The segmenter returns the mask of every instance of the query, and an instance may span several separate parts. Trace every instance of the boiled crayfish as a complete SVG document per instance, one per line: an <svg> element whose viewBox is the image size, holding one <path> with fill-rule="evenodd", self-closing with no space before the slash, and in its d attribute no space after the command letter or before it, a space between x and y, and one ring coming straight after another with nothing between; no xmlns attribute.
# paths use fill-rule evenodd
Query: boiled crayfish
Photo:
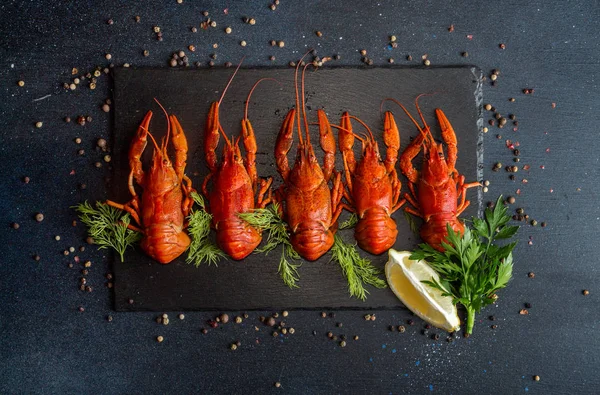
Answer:
<svg viewBox="0 0 600 395"><path fill-rule="evenodd" d="M418 129L420 133L403 152L400 158L400 168L403 174L408 178L410 193L405 193L405 198L414 208L409 207L405 208L407 212L422 218L424 222L420 230L420 236L428 244L438 250L443 251L441 243L445 241L448 234L447 224L456 232L464 234L464 225L458 217L469 205L470 201L466 200L466 192L468 188L480 186L479 182L465 183L465 175L460 175L455 167L458 152L456 135L450 123L442 110L436 108L436 115L440 125L442 138L447 146L447 157L445 157L442 144L436 143L420 109L418 103L419 96L414 102L423 124L422 128L403 105L392 99L397 104L403 109ZM423 149L423 162L421 171L416 170L412 164L412 160L418 155Z"/></svg>
<svg viewBox="0 0 600 395"><path fill-rule="evenodd" d="M342 117L338 135L338 140L344 163L346 186L343 194L350 205L345 207L357 214L358 222L355 228L355 237L360 247L364 250L377 255L389 250L394 244L398 233L395 220L390 216L405 203L404 199L400 200L401 194L401 185L395 167L400 146L400 135L392 114L388 110L385 114L383 139L387 149L385 162L381 158L378 145L371 130L359 119L350 115L346 111ZM368 133L362 137L356 136L352 131L351 118L355 119L365 127ZM357 163L352 149L355 137L362 141L362 156Z"/></svg>
<svg viewBox="0 0 600 395"><path fill-rule="evenodd" d="M162 264L167 264L183 253L189 247L190 239L184 231L186 227L185 217L189 214L193 201L190 195L193 190L191 180L184 174L187 157L187 142L183 129L174 114L169 116L162 106L169 123L166 138L163 139L160 148L148 129L153 111L148 111L139 127L129 150L129 162L131 170L128 183L132 199L127 204L120 204L107 200L108 205L127 211L138 226L130 224L129 228L142 233L141 247L145 253ZM154 146L152 165L149 171L143 172L141 157L147 143L149 135ZM170 136L175 150L175 163L170 162L167 152ZM133 182L134 178L143 191L141 198L136 193Z"/></svg>
<svg viewBox="0 0 600 395"><path fill-rule="evenodd" d="M325 153L322 168L318 163L309 135L309 125L306 113L304 93L304 76L305 66L302 73L302 106L300 106L298 83L298 72L302 61L298 61L295 71L295 107L288 112L277 138L275 149L276 167L285 183L277 190L276 200L282 204L284 218L288 225L290 233L290 241L293 247L301 256L310 261L318 259L332 247L337 226L337 220L342 210L340 202L343 193L342 176L334 170L336 146L331 127L323 110L318 110L318 120L320 136L320 144ZM294 126L295 120L297 124L299 142L294 167L290 170L287 155L293 143ZM329 182L333 176L333 186L330 191ZM304 138L302 131L304 125Z"/></svg>
<svg viewBox="0 0 600 395"><path fill-rule="evenodd" d="M210 172L206 177L202 187L204 195L208 197L210 214L212 214L212 226L216 229L217 246L235 260L241 260L250 254L260 243L262 239L261 231L240 218L239 214L253 211L255 207L264 208L271 200L270 186L273 179L258 179L255 160L257 148L254 132L248 116L248 104L251 94L261 80L253 86L248 96L242 127L241 135L235 141L228 139L219 120L219 108L227 89L223 91L220 100L212 103L207 119L204 146L205 157ZM218 145L220 133L224 137L225 143L221 164L217 164L216 149ZM239 145L241 136L246 153L246 158L242 156ZM230 84L238 70L239 66L227 85ZM212 181L212 189L208 190L209 181ZM255 203L256 190L259 189L257 198Z"/></svg>

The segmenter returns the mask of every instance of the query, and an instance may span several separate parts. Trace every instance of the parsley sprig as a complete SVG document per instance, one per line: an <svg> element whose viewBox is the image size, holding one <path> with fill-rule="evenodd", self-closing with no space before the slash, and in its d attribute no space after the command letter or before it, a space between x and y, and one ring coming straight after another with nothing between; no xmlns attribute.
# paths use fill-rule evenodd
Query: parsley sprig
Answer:
<svg viewBox="0 0 600 395"><path fill-rule="evenodd" d="M512 252L517 242L511 242L502 246L496 246L495 241L509 239L515 235L520 227L507 225L511 219L500 195L493 209L486 208L484 219L474 218L472 222L472 230L465 226L465 231L462 236L448 225L447 243L442 243L445 252L438 251L426 244L420 244L409 258L416 260L425 259L440 275L440 281L432 280L423 282L440 290L446 296L451 296L454 303L461 303L467 311L467 323L466 334L471 335L473 328L475 315L484 307L494 302L497 298L496 292L507 285L512 276L513 264Z"/></svg>

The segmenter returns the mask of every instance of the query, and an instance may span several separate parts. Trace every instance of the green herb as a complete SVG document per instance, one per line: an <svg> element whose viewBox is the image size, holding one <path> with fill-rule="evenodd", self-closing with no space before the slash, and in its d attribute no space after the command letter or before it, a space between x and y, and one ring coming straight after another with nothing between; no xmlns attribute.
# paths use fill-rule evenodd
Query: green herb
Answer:
<svg viewBox="0 0 600 395"><path fill-rule="evenodd" d="M357 213L352 213L348 219L342 223L340 224L339 228L340 230L352 228L358 223L358 216L355 214Z"/></svg>
<svg viewBox="0 0 600 395"><path fill-rule="evenodd" d="M94 239L94 243L101 249L113 248L119 253L121 261L123 263L125 250L141 239L143 235L139 232L134 231L128 228L130 221L129 213L123 211L104 203L96 202L96 208L92 207L87 201L73 207L79 214L79 218L88 228L88 234Z"/></svg>
<svg viewBox="0 0 600 395"><path fill-rule="evenodd" d="M356 297L364 301L369 292L365 289L364 284L369 284L379 288L384 288L387 286L386 281L378 277L382 272L371 264L369 260L359 255L355 244L346 243L337 233L334 239L334 243L331 250L332 256L332 260L338 263L347 279L349 292L351 296Z"/></svg>
<svg viewBox="0 0 600 395"><path fill-rule="evenodd" d="M404 212L404 216L409 225L411 232L416 235L419 235L419 227L416 220L415 221L415 216L405 211Z"/></svg>
<svg viewBox="0 0 600 395"><path fill-rule="evenodd" d="M472 333L475 314L487 305L492 303L497 299L496 292L507 285L512 276L513 264L512 252L517 242L512 242L503 246L498 246L494 244L496 240L509 239L515 235L519 227L506 225L511 219L500 195L493 209L487 208L484 219L474 218L472 224L473 230L466 227L463 235L454 232L448 224L447 228L448 232L447 243L442 243L445 252L438 251L426 244L421 244L413 253L410 258L416 260L425 259L441 276L441 281L423 281L429 285L442 291L444 295L453 297L453 302L462 304L467 309L467 336Z"/></svg>
<svg viewBox="0 0 600 395"><path fill-rule="evenodd" d="M285 284L292 289L298 287L296 283L299 279L298 269L301 265L292 262L301 258L291 244L287 225L280 215L279 205L273 204L264 209L257 209L249 213L239 214L240 218L257 228L268 232L265 245L255 251L268 253L283 243L283 247L278 271ZM384 280L376 276L380 274L378 269L371 265L370 261L359 256L355 245L345 243L337 234L332 249L332 260L338 262L348 280L350 295L364 300L368 292L364 287L364 282L380 288L387 286ZM352 228L358 220L354 213L345 222L340 225L340 229Z"/></svg>
<svg viewBox="0 0 600 395"><path fill-rule="evenodd" d="M299 255L292 247L289 234L287 230L287 225L279 213L280 209L277 203L274 203L265 208L256 209L252 212L237 214L241 219L247 222L252 226L263 231L268 231L266 242L264 246L256 250L257 253L265 253L267 254L281 244L283 244L278 271L284 283L290 288L299 288L296 283L299 279L298 268L302 265L293 262L293 260L301 259Z"/></svg>
<svg viewBox="0 0 600 395"><path fill-rule="evenodd" d="M188 255L186 259L186 263L193 263L196 267L203 263L216 264L225 255L213 242L208 239L212 219L212 215L207 212L204 200L198 193L192 191L191 196L196 204L200 207L200 210L192 210L188 218L188 232L191 238L191 242L188 251Z"/></svg>

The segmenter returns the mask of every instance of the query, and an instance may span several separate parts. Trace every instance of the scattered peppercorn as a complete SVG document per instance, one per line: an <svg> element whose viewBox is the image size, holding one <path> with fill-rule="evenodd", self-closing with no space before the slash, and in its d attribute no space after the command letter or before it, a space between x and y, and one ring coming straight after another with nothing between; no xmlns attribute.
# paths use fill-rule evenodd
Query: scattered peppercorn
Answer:
<svg viewBox="0 0 600 395"><path fill-rule="evenodd" d="M410 319L407 321L408 325L413 326L414 324L414 320Z"/></svg>
<svg viewBox="0 0 600 395"><path fill-rule="evenodd" d="M276 323L274 318L272 317L270 317L265 320L265 324L268 326L273 327L275 324Z"/></svg>
<svg viewBox="0 0 600 395"><path fill-rule="evenodd" d="M242 317L238 316L235 317L235 322L236 324L240 324L242 321Z"/></svg>
<svg viewBox="0 0 600 395"><path fill-rule="evenodd" d="M536 381L540 381L540 377L539 375L535 375L534 377L533 375L533 380Z"/></svg>
<svg viewBox="0 0 600 395"><path fill-rule="evenodd" d="M38 222L42 222L44 219L44 215L41 213L37 213L35 216L35 220Z"/></svg>
<svg viewBox="0 0 600 395"><path fill-rule="evenodd" d="M529 313L527 309L521 309L519 312L520 315L528 315Z"/></svg>
<svg viewBox="0 0 600 395"><path fill-rule="evenodd" d="M504 50L506 47L507 46L503 43L500 43L499 46L499 48Z"/></svg>
<svg viewBox="0 0 600 395"><path fill-rule="evenodd" d="M397 327L399 333L404 333L406 329L403 325L399 325L398 328Z"/></svg>
<svg viewBox="0 0 600 395"><path fill-rule="evenodd" d="M584 289L582 292L582 293L584 296L588 296L590 292L588 291L590 290Z"/></svg>
<svg viewBox="0 0 600 395"><path fill-rule="evenodd" d="M276 388L280 388L281 387L281 383L279 382L275 382L274 385Z"/></svg>

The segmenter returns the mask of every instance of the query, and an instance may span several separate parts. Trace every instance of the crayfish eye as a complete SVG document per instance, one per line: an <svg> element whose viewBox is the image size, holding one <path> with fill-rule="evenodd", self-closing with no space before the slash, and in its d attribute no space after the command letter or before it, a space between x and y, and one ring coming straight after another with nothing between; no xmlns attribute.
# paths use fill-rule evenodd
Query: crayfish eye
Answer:
<svg viewBox="0 0 600 395"><path fill-rule="evenodd" d="M438 152L439 157L442 158L444 157L444 154L440 152L439 154Z"/></svg>
<svg viewBox="0 0 600 395"><path fill-rule="evenodd" d="M427 153L423 156L425 156L425 159L429 160L430 158L430 157L429 153Z"/></svg>
<svg viewBox="0 0 600 395"><path fill-rule="evenodd" d="M168 165L168 160L164 159L163 162L164 165Z"/></svg>

